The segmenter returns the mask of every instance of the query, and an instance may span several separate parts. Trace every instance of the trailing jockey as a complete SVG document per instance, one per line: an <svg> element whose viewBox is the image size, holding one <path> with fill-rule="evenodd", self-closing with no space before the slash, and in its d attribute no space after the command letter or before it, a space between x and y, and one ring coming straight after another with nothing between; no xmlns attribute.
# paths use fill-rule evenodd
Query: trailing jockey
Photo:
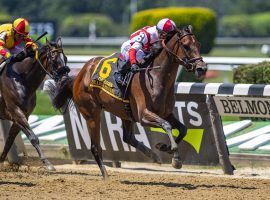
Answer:
<svg viewBox="0 0 270 200"><path fill-rule="evenodd" d="M27 52L23 51L24 46L23 48L22 44L25 43L25 49L31 50L32 52L38 48L38 46L34 43L32 39L29 35L30 27L29 23L26 19L22 18L17 18L19 19L14 20L13 24L2 24L0 27L0 64L1 62L0 69L1 72L3 68L6 63L11 61L14 62L19 62L26 58L28 56Z"/></svg>

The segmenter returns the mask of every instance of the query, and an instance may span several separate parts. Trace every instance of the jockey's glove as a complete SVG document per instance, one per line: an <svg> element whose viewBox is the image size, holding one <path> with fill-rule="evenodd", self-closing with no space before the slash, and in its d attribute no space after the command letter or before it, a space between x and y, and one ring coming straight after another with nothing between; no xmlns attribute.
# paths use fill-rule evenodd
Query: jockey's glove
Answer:
<svg viewBox="0 0 270 200"><path fill-rule="evenodd" d="M134 63L133 65L132 63L131 70L132 72L136 72L140 70L140 66L139 68L138 64Z"/></svg>
<svg viewBox="0 0 270 200"><path fill-rule="evenodd" d="M38 45L36 43L32 42L27 42L25 46L26 49L31 48L33 49L31 50L35 50L34 51L38 49Z"/></svg>
<svg viewBox="0 0 270 200"><path fill-rule="evenodd" d="M26 57L26 53L23 51L21 51L21 52L15 55L12 55L12 58L11 58L13 62L19 62L25 59Z"/></svg>
<svg viewBox="0 0 270 200"><path fill-rule="evenodd" d="M37 44L36 44L32 42L27 42L25 46L25 50L26 50L27 57L33 57L35 54L35 52L38 48Z"/></svg>

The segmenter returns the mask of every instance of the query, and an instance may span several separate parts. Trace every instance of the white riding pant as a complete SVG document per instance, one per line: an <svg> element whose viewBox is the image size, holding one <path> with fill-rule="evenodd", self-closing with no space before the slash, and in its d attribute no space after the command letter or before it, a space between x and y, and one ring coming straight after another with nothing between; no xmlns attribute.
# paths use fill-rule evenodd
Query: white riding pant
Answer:
<svg viewBox="0 0 270 200"><path fill-rule="evenodd" d="M126 63L127 62L129 61L129 51L131 48L130 41L127 41L123 43L121 47L121 53L124 57ZM138 63L141 63L143 59L145 56L145 52L140 49L138 51L137 49L136 55L136 59Z"/></svg>

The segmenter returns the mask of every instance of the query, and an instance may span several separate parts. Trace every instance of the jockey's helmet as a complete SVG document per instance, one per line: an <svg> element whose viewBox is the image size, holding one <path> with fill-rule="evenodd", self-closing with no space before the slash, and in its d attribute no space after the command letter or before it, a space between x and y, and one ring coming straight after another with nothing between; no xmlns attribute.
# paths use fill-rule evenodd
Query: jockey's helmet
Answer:
<svg viewBox="0 0 270 200"><path fill-rule="evenodd" d="M17 18L19 19L14 20L13 24L13 28L15 31L17 33L21 35L28 35L30 30L30 26L28 21L26 19L22 18Z"/></svg>
<svg viewBox="0 0 270 200"><path fill-rule="evenodd" d="M174 30L176 26L174 22L168 18L163 18L165 19L162 19L158 22L156 27L159 32L163 32L168 33Z"/></svg>

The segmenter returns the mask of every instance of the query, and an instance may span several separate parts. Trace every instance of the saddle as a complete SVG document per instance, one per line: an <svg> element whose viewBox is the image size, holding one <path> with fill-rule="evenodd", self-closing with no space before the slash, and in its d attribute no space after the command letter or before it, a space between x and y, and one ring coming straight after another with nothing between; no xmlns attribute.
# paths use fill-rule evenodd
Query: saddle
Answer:
<svg viewBox="0 0 270 200"><path fill-rule="evenodd" d="M129 62L125 62L122 58L122 54L120 53L115 53L105 58L104 58L99 62L91 79L90 87L96 87L101 89L105 91L105 92L113 97L126 103L129 103L128 96L128 92L129 84L131 81L133 77L134 73L130 69L130 64ZM153 54L150 54L144 58L145 62L141 65L141 69L145 68L151 64L154 58ZM120 73L124 75L124 80L125 84L119 84L115 79L115 74L119 74Z"/></svg>
<svg viewBox="0 0 270 200"><path fill-rule="evenodd" d="M94 73L92 76L91 80L90 87L94 87L99 88L101 89L114 98L115 98L124 102L125 103L129 103L127 92L128 85L124 86L119 84L115 81L114 74L119 72L119 70L125 70L127 71L125 80L126 79L130 79L128 80L130 81L132 77L128 71L129 66L124 66L124 62L121 58L121 54L119 53L115 53L111 55L102 59L98 64Z"/></svg>

